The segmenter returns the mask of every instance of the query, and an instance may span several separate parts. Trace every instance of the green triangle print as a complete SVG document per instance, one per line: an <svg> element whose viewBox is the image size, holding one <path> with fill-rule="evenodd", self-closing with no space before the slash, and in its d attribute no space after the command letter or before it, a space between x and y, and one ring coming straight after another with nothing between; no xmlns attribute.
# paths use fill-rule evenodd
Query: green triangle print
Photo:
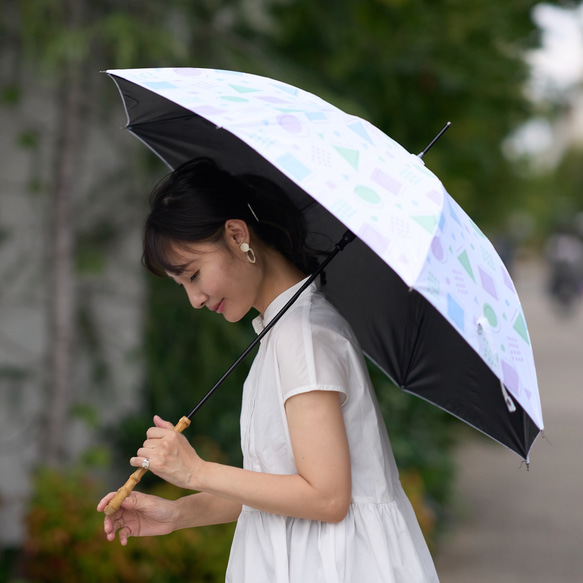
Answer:
<svg viewBox="0 0 583 583"><path fill-rule="evenodd" d="M410 217L417 222L421 226L430 233L433 234L435 230L437 223L437 218L433 215L420 215Z"/></svg>
<svg viewBox="0 0 583 583"><path fill-rule="evenodd" d="M333 146L336 150L354 169L358 169L359 161L359 151L352 149L339 146Z"/></svg>
<svg viewBox="0 0 583 583"><path fill-rule="evenodd" d="M232 84L229 86L239 93L247 93L259 91L257 89L249 87L234 85Z"/></svg>
<svg viewBox="0 0 583 583"><path fill-rule="evenodd" d="M221 96L221 99L231 102L236 103L248 102L248 99L242 97L232 96Z"/></svg>
<svg viewBox="0 0 583 583"><path fill-rule="evenodd" d="M516 332L523 338L528 345L530 345L525 321L521 312L519 314L515 322L513 327Z"/></svg>
<svg viewBox="0 0 583 583"><path fill-rule="evenodd" d="M464 269L475 283L475 280L476 282L473 272L469 258L469 257L466 251L464 250L458 257L458 261L460 262Z"/></svg>

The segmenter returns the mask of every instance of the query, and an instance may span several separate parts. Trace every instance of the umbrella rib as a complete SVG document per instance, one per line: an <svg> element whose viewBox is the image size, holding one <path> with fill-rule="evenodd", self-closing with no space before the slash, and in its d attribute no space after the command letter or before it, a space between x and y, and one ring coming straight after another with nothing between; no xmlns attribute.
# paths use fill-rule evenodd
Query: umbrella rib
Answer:
<svg viewBox="0 0 583 583"><path fill-rule="evenodd" d="M140 141L167 166L170 170L174 170L173 166L169 162L152 146L131 129L130 130L129 125L126 129Z"/></svg>
<svg viewBox="0 0 583 583"><path fill-rule="evenodd" d="M530 462L529 459L529 453L536 440L540 434L536 436L532 442L524 452L518 450L498 439L476 425L465 419L434 401L428 398L423 395L410 390L404 387L400 387L403 391L413 396L417 397L434 406L457 419L463 423L471 427L514 453L518 454L525 462L528 466ZM530 419L530 416L524 411L521 412Z"/></svg>
<svg viewBox="0 0 583 583"><path fill-rule="evenodd" d="M204 119L193 113L189 115L172 116L165 118L160 118L155 120L151 120L140 122L130 122L126 125L126 129L130 130L130 131L136 128L147 127L152 126L158 124L165 124L171 121L187 121L199 118Z"/></svg>

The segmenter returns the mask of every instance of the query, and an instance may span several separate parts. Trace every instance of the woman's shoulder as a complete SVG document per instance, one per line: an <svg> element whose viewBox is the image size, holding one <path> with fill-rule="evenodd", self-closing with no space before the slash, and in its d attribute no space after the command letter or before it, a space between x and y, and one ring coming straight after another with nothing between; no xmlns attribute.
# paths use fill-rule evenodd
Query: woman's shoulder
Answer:
<svg viewBox="0 0 583 583"><path fill-rule="evenodd" d="M273 334L270 338L271 351L280 380L284 400L293 395L312 390L335 390L347 396L358 347L351 336L343 318L327 300L318 294L313 294L308 298L301 298L272 330Z"/></svg>
<svg viewBox="0 0 583 583"><path fill-rule="evenodd" d="M304 298L300 298L296 304L291 307L286 315L274 329L274 336L279 339L300 340L307 335L331 342L353 341L353 334L349 325L343 317L321 292L315 292Z"/></svg>

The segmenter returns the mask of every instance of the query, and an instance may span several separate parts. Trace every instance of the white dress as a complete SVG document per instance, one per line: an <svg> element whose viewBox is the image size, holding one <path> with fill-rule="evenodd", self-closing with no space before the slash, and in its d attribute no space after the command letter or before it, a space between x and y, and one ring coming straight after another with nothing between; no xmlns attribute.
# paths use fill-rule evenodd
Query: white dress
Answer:
<svg viewBox="0 0 583 583"><path fill-rule="evenodd" d="M352 477L352 501L346 518L337 524L280 516L244 506L238 521L231 550L226 579L227 583L437 583L438 578L429 552L410 503L402 489L388 437L360 348L348 324L318 290L313 283L262 340L244 387L241 416L241 435L245 469L276 474L297 474L292 451L284 405L286 399L294 395L313 390L337 391L343 395L343 412L350 450ZM257 333L280 310L301 286L301 282L285 292L270 304L263 317L256 318L253 323Z"/></svg>

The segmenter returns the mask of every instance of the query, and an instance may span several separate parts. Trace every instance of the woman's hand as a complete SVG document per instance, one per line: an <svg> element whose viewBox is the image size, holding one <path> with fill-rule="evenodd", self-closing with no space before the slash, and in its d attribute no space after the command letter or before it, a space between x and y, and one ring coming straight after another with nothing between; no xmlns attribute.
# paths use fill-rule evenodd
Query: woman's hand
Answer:
<svg viewBox="0 0 583 583"><path fill-rule="evenodd" d="M113 541L118 531L121 545L125 546L129 537L164 535L174 531L178 516L175 502L133 491L123 502L119 510L104 519L104 530L109 541ZM97 507L98 512L102 512L116 493L111 492L100 501Z"/></svg>
<svg viewBox="0 0 583 583"><path fill-rule="evenodd" d="M193 490L198 490L200 474L205 463L198 455L188 441L181 433L174 431L174 426L169 422L162 419L157 414L154 418L155 427L147 429L147 438L142 447L137 452L137 456L130 459L130 466L141 467L145 458L149 459L149 470L164 480L178 487Z"/></svg>

